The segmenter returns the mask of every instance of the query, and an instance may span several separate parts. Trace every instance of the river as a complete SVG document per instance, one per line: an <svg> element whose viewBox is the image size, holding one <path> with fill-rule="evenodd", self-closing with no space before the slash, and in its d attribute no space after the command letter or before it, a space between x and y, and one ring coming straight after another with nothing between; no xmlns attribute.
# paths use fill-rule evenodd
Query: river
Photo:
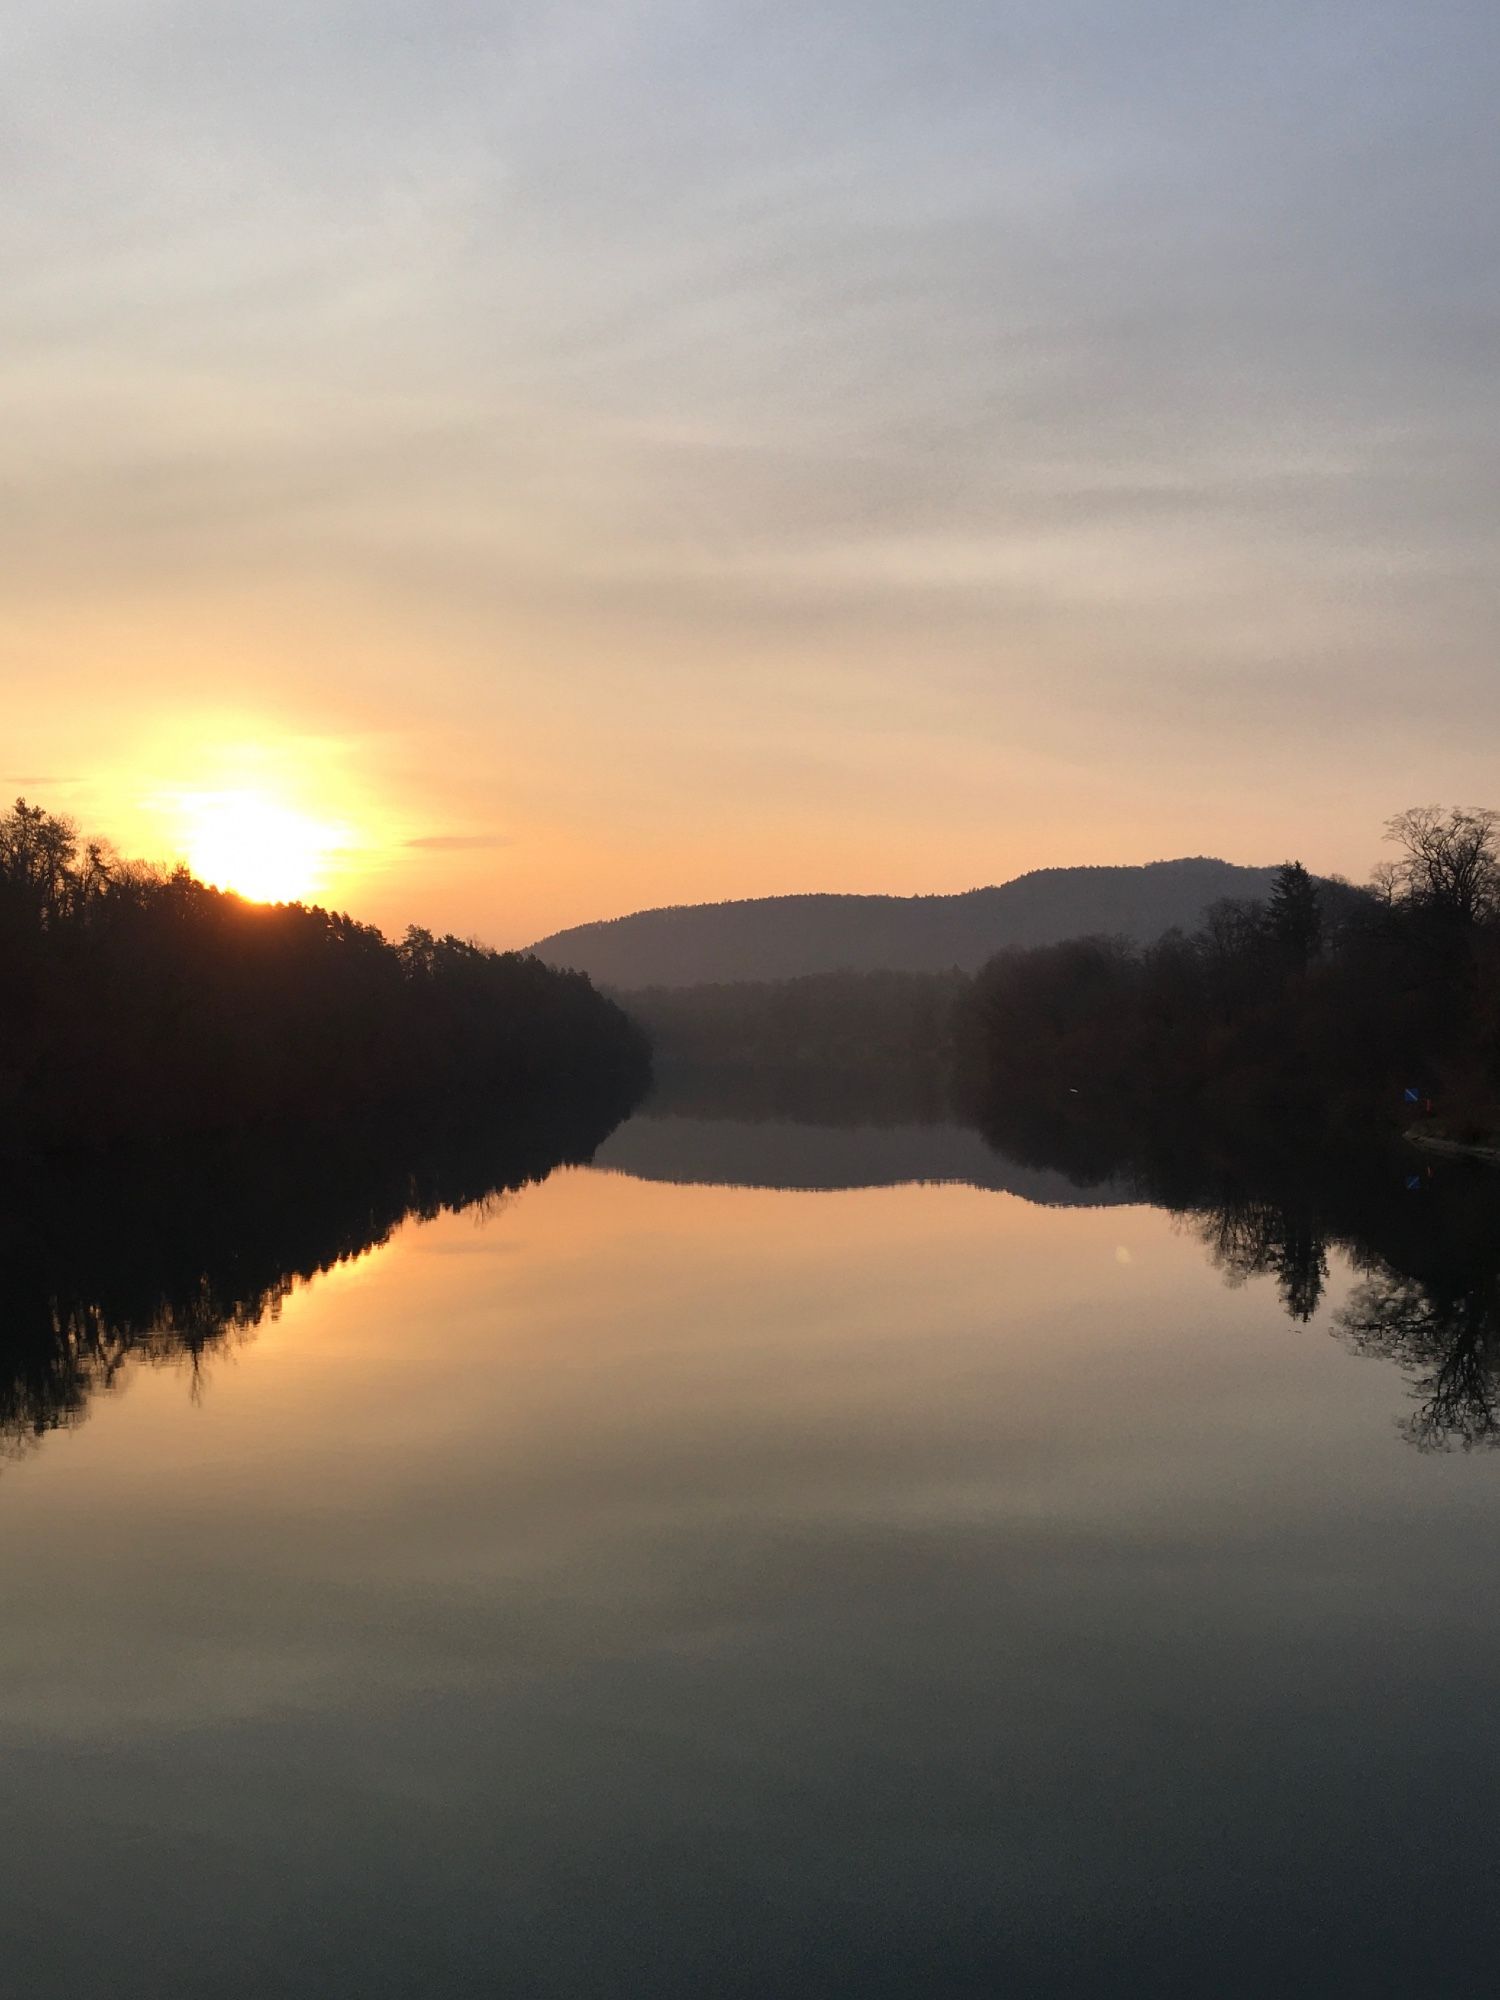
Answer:
<svg viewBox="0 0 1500 2000"><path fill-rule="evenodd" d="M306 1247L319 1177L302 1172L297 1247L274 1284L278 1217L261 1214L248 1250L228 1195L204 1208L212 1245L136 1216L128 1283L88 1264L93 1217L80 1211L46 1254L82 1259L84 1276L36 1266L11 1287L11 1448L0 1479L5 1984L32 2000L182 1996L700 1996L1476 1994L1492 1990L1500 1652L1500 1462L1487 1445L1495 1266L1474 1215L1500 1209L1500 1182L1390 1173L1376 1243L1258 1198L1166 1209L1127 1182L1006 1159L961 1127L654 1116L647 1111L549 1171L533 1162L485 1200L398 1200Z"/></svg>

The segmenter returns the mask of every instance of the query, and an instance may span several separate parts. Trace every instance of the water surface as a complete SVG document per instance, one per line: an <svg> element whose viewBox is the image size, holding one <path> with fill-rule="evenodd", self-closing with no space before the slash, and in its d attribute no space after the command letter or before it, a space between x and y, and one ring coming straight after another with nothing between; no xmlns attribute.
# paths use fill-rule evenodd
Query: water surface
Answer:
<svg viewBox="0 0 1500 2000"><path fill-rule="evenodd" d="M1088 1189L937 1124L872 1131L679 1116L624 1125L582 1166L529 1158L500 1197L469 1207L466 1179L425 1195L426 1219L373 1200L318 1238L311 1174L284 1285L265 1290L277 1215L260 1215L251 1255L221 1201L212 1249L139 1241L128 1295L97 1271L55 1296L35 1270L5 1296L28 1345L0 1484L6 1963L12 1990L34 1996L1201 1994L1471 1994L1492 1985L1500 1613L1493 1587L1500 1467L1484 1443L1493 1270L1463 1262L1436 1184L1395 1185L1366 1242L1268 1202L1169 1214L1115 1181ZM1456 1384L1434 1381L1467 1338ZM1492 1197L1464 1183L1465 1217Z"/></svg>

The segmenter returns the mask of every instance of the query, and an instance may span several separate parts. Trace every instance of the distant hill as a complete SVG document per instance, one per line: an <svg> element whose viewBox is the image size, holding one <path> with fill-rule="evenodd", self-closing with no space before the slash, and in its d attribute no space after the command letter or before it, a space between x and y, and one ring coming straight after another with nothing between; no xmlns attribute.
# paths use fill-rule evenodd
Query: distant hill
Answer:
<svg viewBox="0 0 1500 2000"><path fill-rule="evenodd" d="M1172 926L1195 927L1209 904L1220 898L1264 896L1275 871L1200 857L1129 866L1055 868L1034 871L1006 883L958 894L914 897L814 894L655 909L562 931L539 941L531 950L552 965L586 971L599 984L621 989L784 978L837 970L974 970L1003 946L1032 946L1088 934L1111 934L1147 943Z"/></svg>
<svg viewBox="0 0 1500 2000"><path fill-rule="evenodd" d="M993 1150L977 1132L951 1123L845 1127L772 1121L742 1121L657 1114L649 1109L622 1124L597 1150L591 1165L646 1181L804 1190L831 1190L927 1183L957 1183L1014 1195L1034 1204L1050 1206L1112 1206L1141 1200L1140 1192L1123 1179L1084 1187L1057 1169L1022 1165Z"/></svg>

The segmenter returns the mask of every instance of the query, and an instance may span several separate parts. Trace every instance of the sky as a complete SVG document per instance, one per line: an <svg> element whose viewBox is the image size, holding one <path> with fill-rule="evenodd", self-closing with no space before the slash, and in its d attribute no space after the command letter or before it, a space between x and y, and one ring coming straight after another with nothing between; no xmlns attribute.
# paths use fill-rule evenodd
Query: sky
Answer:
<svg viewBox="0 0 1500 2000"><path fill-rule="evenodd" d="M1500 478L1500 11L1491 0L1216 0L858 1L11 0L0 15L0 782L139 853L249 877L253 855L301 854L321 898L394 930L411 920L517 946L564 925L648 905L800 890L952 891L1049 865L1206 853L1367 874L1387 815L1416 802L1500 804L1496 539Z"/></svg>

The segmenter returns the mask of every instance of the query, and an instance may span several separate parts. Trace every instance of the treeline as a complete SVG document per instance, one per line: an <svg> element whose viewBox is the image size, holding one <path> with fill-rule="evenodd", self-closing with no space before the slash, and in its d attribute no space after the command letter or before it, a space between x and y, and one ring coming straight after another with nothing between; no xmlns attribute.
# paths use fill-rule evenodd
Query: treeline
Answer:
<svg viewBox="0 0 1500 2000"><path fill-rule="evenodd" d="M624 1004L650 1038L659 1063L707 1069L815 1069L826 1073L947 1064L951 1056L955 1002L970 986L964 973L846 972L808 974L790 979L647 988L628 993Z"/></svg>
<svg viewBox="0 0 1500 2000"><path fill-rule="evenodd" d="M82 843L70 822L21 801L0 819L0 1152L23 1154L40 1147L162 1139L349 1115L383 1106L441 1102L460 1094L521 1100L545 1091L641 1085L649 1073L649 1049L639 1029L582 974L557 972L534 958L412 928L398 944L344 914L298 904L262 906L206 886L186 871L118 861L100 843Z"/></svg>
<svg viewBox="0 0 1500 2000"><path fill-rule="evenodd" d="M1145 944L1113 933L999 952L976 973L834 972L789 979L652 988L625 994L622 1001L653 1040L662 1069L806 1079L896 1077L982 1121L998 1100L1035 1107L1045 1117L1079 1114L1097 1132L1193 1117L1242 1127L1260 1117L1330 1128L1411 1125L1434 1107L1434 1129L1466 1142L1500 1132L1500 816L1487 810L1426 807L1406 811L1387 824L1395 855L1366 886L1313 876L1295 860L1265 874L1266 894L1218 899L1192 928L1172 928Z"/></svg>
<svg viewBox="0 0 1500 2000"><path fill-rule="evenodd" d="M1001 955L984 968L960 1007L955 1032L968 1093L981 1107L1007 1101L1079 1114L1095 1125L1187 1115L1235 1120L1258 1116L1351 1123L1374 1116L1413 1122L1430 1104L1452 1137L1475 1138L1500 1126L1500 818L1493 811L1428 808L1408 810L1387 824L1397 855L1366 889L1312 878L1299 862L1282 866L1266 899L1220 902L1192 934L1173 930L1145 948L1102 937Z"/></svg>

